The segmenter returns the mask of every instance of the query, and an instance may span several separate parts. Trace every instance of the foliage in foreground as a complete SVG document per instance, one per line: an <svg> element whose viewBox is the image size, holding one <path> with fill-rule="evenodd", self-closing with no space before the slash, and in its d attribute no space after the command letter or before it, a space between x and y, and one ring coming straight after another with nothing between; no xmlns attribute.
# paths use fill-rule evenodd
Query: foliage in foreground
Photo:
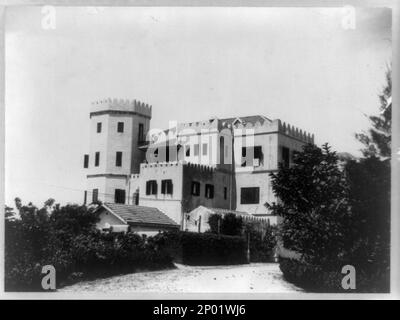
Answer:
<svg viewBox="0 0 400 320"><path fill-rule="evenodd" d="M344 274L341 273L341 266L335 264L330 267L323 267L320 265L314 265L293 259L281 258L280 261L280 268L286 280L293 283L309 292L334 293L351 293L355 291L342 289L341 285ZM356 287L355 292L362 293L385 293L389 292L389 274L385 273L380 273L372 276L363 270L358 271L360 272L356 272Z"/></svg>
<svg viewBox="0 0 400 320"><path fill-rule="evenodd" d="M244 237L249 243L250 262L268 262L273 261L274 255L274 250L277 244L275 227L269 225L267 222L259 220L246 220L232 213L229 213L224 215L216 214L211 214L208 221L210 228L209 233Z"/></svg>
<svg viewBox="0 0 400 320"><path fill-rule="evenodd" d="M386 159L391 157L391 141L392 133L391 135L392 117L392 82L391 65L386 72L386 84L382 91L378 96L380 104L379 110L379 114L368 116L368 118L372 126L367 132L358 133L354 136L364 145L363 154L365 158L373 157L377 157Z"/></svg>
<svg viewBox="0 0 400 320"><path fill-rule="evenodd" d="M343 265L355 266L357 277L357 292L389 292L390 258L390 162L373 157L349 162L341 170L336 154L326 145L321 149L313 145L306 145L300 153L295 154L293 167L287 168L281 167L277 174L272 175L273 191L282 200L269 206L274 212L284 218L279 232L285 248L293 250L301 254L301 261L281 260L281 267L285 278L315 291L342 291L340 279L344 278L341 272Z"/></svg>
<svg viewBox="0 0 400 320"><path fill-rule="evenodd" d="M346 238L351 230L351 213L349 209L348 190L344 174L337 165L338 160L336 154L326 144L322 148L309 144L303 147L303 152L294 154L294 165L289 168L281 166L278 173L271 175L273 189L280 202L272 204L270 207L273 213L283 217L283 221L280 231L280 236L286 248L300 253L306 263L328 265L338 260L346 248L347 243Z"/></svg>
<svg viewBox="0 0 400 320"><path fill-rule="evenodd" d="M246 250L247 250L246 241L243 237L237 236L218 235L210 233L179 232L174 232L162 233L155 236L155 240L158 244L160 249L172 256L175 261L189 265L219 265L240 264L247 263Z"/></svg>
<svg viewBox="0 0 400 320"><path fill-rule="evenodd" d="M16 202L20 217L19 219L14 218L11 208L6 209L5 234L5 291L34 291L41 290L42 266L51 265L55 266L57 287L79 280L132 272L142 269L158 269L172 266L172 258L160 250L153 238L145 238L130 232L123 234L104 234L95 229L96 215L93 208L88 208L84 206L68 205L64 207L56 206L49 208L52 204L41 209L36 208L32 205L22 206L18 198Z"/></svg>

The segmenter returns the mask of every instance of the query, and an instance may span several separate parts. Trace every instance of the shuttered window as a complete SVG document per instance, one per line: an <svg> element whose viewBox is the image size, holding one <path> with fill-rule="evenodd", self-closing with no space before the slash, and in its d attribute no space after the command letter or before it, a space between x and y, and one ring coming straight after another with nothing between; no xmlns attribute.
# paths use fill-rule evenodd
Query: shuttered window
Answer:
<svg viewBox="0 0 400 320"><path fill-rule="evenodd" d="M157 193L157 181L155 180L150 180L146 182L146 195L156 195Z"/></svg>
<svg viewBox="0 0 400 320"><path fill-rule="evenodd" d="M164 194L172 194L173 192L173 187L172 180L170 179L165 179L167 180L162 180L161 185L161 193Z"/></svg>

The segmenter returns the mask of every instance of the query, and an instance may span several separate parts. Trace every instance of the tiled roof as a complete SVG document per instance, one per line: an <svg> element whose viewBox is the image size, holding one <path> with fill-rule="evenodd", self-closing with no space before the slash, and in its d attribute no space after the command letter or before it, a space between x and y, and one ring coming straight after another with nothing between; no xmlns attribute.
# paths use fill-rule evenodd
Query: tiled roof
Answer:
<svg viewBox="0 0 400 320"><path fill-rule="evenodd" d="M204 207L207 208L209 210L213 211L214 213L223 215L225 214L232 213L239 216L249 216L250 214L246 212L242 212L233 210L218 208Z"/></svg>
<svg viewBox="0 0 400 320"><path fill-rule="evenodd" d="M149 224L162 225L174 227L180 227L174 221L158 209L153 207L120 204L110 203L104 203L103 208L111 210L115 214L122 218L126 223Z"/></svg>
<svg viewBox="0 0 400 320"><path fill-rule="evenodd" d="M265 120L270 121L272 121L271 120L264 116L260 115L256 115L252 116L249 116L229 118L221 119L219 120L223 122L233 123L236 119L240 119L242 121L246 123L252 123L253 125L257 122L263 123Z"/></svg>

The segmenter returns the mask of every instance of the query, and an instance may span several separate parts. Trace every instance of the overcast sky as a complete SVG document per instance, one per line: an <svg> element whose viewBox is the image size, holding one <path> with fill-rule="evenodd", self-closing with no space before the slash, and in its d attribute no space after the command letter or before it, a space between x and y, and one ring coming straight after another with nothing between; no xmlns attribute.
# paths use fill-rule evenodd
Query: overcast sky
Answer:
<svg viewBox="0 0 400 320"><path fill-rule="evenodd" d="M341 8L322 9L236 8L104 8L96 10L84 8L56 8L56 29L42 29L42 8L7 7L6 19L6 204L13 205L13 200L17 195L25 202L32 201L39 206L51 196L61 203L82 201L86 182L83 167L83 154L88 152L89 136L89 102L110 97L140 100L153 105L152 128L167 128L169 120L188 121L207 119L212 116L227 117L261 114L273 119L278 118L314 134L318 145L328 141L335 150L359 155L360 146L353 134L369 127L364 114L376 114L379 106L377 95L383 87L386 66L391 60L391 11L386 9L356 9L356 29L343 28L346 12Z"/></svg>

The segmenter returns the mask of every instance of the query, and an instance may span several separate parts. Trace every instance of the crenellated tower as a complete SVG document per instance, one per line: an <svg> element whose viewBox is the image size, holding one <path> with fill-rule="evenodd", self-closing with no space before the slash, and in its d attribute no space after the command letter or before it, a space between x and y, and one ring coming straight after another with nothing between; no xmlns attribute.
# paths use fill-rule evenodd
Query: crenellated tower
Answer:
<svg viewBox="0 0 400 320"><path fill-rule="evenodd" d="M129 181L130 175L139 173L140 165L145 159L145 152L138 148L145 143L147 133L149 129L152 112L152 107L142 102L136 100L108 99L96 101L91 104L90 115L90 148L89 153L85 155L84 165L87 169L87 192L85 192L85 199L87 204L97 199L103 201L112 202L127 203L131 192L129 189Z"/></svg>

